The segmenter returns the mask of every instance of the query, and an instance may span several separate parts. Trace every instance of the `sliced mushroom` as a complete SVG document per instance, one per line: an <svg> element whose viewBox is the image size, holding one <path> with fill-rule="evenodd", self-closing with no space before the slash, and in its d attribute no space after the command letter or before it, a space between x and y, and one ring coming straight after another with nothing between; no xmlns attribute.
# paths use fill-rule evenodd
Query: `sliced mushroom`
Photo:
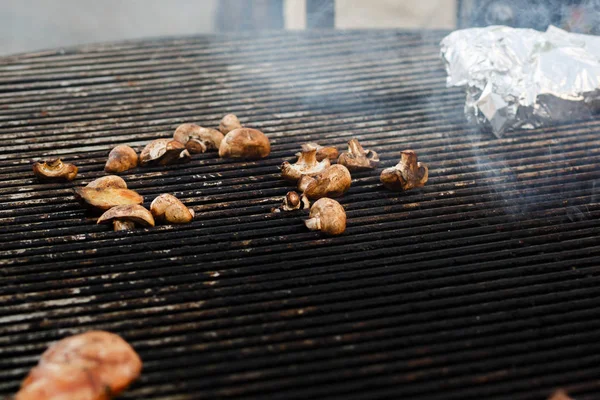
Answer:
<svg viewBox="0 0 600 400"><path fill-rule="evenodd" d="M224 116L220 122L219 127L219 131L223 133L225 135L231 131L239 128L243 128L237 116L233 114L228 114Z"/></svg>
<svg viewBox="0 0 600 400"><path fill-rule="evenodd" d="M113 207L121 205L143 204L143 197L136 192L128 189L118 188L94 188L85 187L73 189L77 198L92 208L105 211Z"/></svg>
<svg viewBox="0 0 600 400"><path fill-rule="evenodd" d="M326 158L319 162L317 160L316 155L317 149L311 149L309 150L303 150L300 154L296 164L291 164L285 160L281 166L282 176L285 179L296 182L304 175L313 176L321 172L325 169L330 166L330 161Z"/></svg>
<svg viewBox="0 0 600 400"><path fill-rule="evenodd" d="M134 149L126 145L118 145L110 151L104 170L109 173L117 173L121 172L137 167L139 159L137 154Z"/></svg>
<svg viewBox="0 0 600 400"><path fill-rule="evenodd" d="M270 154L270 143L268 138L265 134L258 130L250 128L239 128L233 130L226 134L219 148L219 156L225 158L242 158L252 160L258 159L266 157Z"/></svg>
<svg viewBox="0 0 600 400"><path fill-rule="evenodd" d="M85 186L88 188L102 189L109 188L118 188L127 189L127 185L125 181L121 177L114 175L108 175L103 177L96 179L92 181Z"/></svg>
<svg viewBox="0 0 600 400"><path fill-rule="evenodd" d="M344 194L351 186L351 177L350 173L346 167L342 165L337 164L327 168L316 176L312 177L304 175L298 182L298 189L306 195L311 200L319 199L323 197L338 197Z"/></svg>
<svg viewBox="0 0 600 400"><path fill-rule="evenodd" d="M310 202L305 195L300 195L294 191L289 191L284 198L281 206L277 208L273 208L271 211L276 213L283 211L290 211L306 209L310 208Z"/></svg>
<svg viewBox="0 0 600 400"><path fill-rule="evenodd" d="M184 162L190 159L190 155L183 144L175 140L167 139L156 139L145 146L140 155L140 165L144 166L157 164L166 165Z"/></svg>
<svg viewBox="0 0 600 400"><path fill-rule="evenodd" d="M343 233L346 228L346 214L344 208L335 200L328 198L321 198L314 203L310 210L309 219L304 222L308 229L313 230L318 230L330 235L338 235Z"/></svg>
<svg viewBox="0 0 600 400"><path fill-rule="evenodd" d="M77 175L78 169L75 165L68 163L63 163L60 158L59 158L45 162L36 162L33 166L33 171L37 178L42 182L57 181L72 181Z"/></svg>
<svg viewBox="0 0 600 400"><path fill-rule="evenodd" d="M155 222L153 216L147 209L140 205L123 205L117 206L111 208L107 211L98 219L97 224L108 223L113 223L114 229L116 231L133 229L134 225L147 226L154 226Z"/></svg>
<svg viewBox="0 0 600 400"><path fill-rule="evenodd" d="M219 150L219 147L224 136L221 132L215 129L202 127L195 124L188 123L184 123L177 128L174 133L174 140L175 140L185 145L186 149L192 154L203 153L209 150Z"/></svg>
<svg viewBox="0 0 600 400"><path fill-rule="evenodd" d="M342 153L338 159L338 163L344 165L351 171L357 171L373 169L379 165L379 158L376 152L371 150L365 150L356 139L351 139L348 143L348 152Z"/></svg>
<svg viewBox="0 0 600 400"><path fill-rule="evenodd" d="M171 194L161 194L153 200L150 206L151 211L156 220L176 224L181 224L188 223L194 219L194 212L191 208L187 208L181 201Z"/></svg>
<svg viewBox="0 0 600 400"><path fill-rule="evenodd" d="M306 151L316 149L316 157L317 161L321 161L326 158L332 161L337 160L338 156L338 152L337 148L331 146L325 147L313 142L309 142L302 145L302 151ZM302 153L296 153L297 157Z"/></svg>
<svg viewBox="0 0 600 400"><path fill-rule="evenodd" d="M380 175L380 179L384 186L389 189L395 191L404 191L424 186L428 179L428 167L427 165L417 161L417 154L412 150L406 150L401 152L401 158L398 164L393 167L384 169Z"/></svg>

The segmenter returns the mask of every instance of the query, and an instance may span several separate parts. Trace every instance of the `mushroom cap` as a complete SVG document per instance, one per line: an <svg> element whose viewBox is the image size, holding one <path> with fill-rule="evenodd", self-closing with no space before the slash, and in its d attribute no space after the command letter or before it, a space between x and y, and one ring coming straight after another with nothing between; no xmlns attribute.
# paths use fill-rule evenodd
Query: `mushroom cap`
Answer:
<svg viewBox="0 0 600 400"><path fill-rule="evenodd" d="M235 129L241 128L242 126L237 116L233 114L226 114L221 120L219 126L219 131L225 135L231 131Z"/></svg>
<svg viewBox="0 0 600 400"><path fill-rule="evenodd" d="M82 188L74 188L73 190L77 198L83 201L88 205L94 208L104 211L116 206L122 205L143 204L143 197L136 192L128 189L116 188L92 188L84 187Z"/></svg>
<svg viewBox="0 0 600 400"><path fill-rule="evenodd" d="M550 400L573 400L567 393L565 390L561 389L560 389L556 391L547 399Z"/></svg>
<svg viewBox="0 0 600 400"><path fill-rule="evenodd" d="M299 190L304 189L304 194L311 200L319 199L325 197L338 197L347 192L351 185L351 176L349 170L343 165L336 164L329 167L320 173L313 177L308 177L304 176L299 182Z"/></svg>
<svg viewBox="0 0 600 400"><path fill-rule="evenodd" d="M344 209L341 204L334 200L329 198L321 198L314 203L310 209L309 218L305 223L308 228L312 230L318 230L331 235L338 235L344 232L346 227L346 214Z"/></svg>
<svg viewBox="0 0 600 400"><path fill-rule="evenodd" d="M174 131L174 140L175 140L185 145L186 149L192 154L203 153L207 150L218 150L221 142L224 136L221 132L215 129L202 127L195 124L187 123L183 123Z"/></svg>
<svg viewBox="0 0 600 400"><path fill-rule="evenodd" d="M171 139L156 139L146 145L140 155L140 164L143 166L157 163L164 165L170 164L178 160L182 152L185 151L185 146L179 142Z"/></svg>
<svg viewBox="0 0 600 400"><path fill-rule="evenodd" d="M134 168L138 165L139 158L137 154L134 149L129 146L125 145L118 145L110 151L107 161L104 168L105 172L113 173L117 173L125 171Z"/></svg>
<svg viewBox="0 0 600 400"><path fill-rule="evenodd" d="M167 152L159 161L159 165L179 164L186 163L191 160L191 154L186 148L178 153L174 151L171 153Z"/></svg>
<svg viewBox="0 0 600 400"><path fill-rule="evenodd" d="M37 162L33 164L33 172L40 181L72 181L77 175L78 169L75 165L68 163L63 163L61 159L57 158L46 162Z"/></svg>
<svg viewBox="0 0 600 400"><path fill-rule="evenodd" d="M301 202L301 198L299 194L294 191L289 191L284 199L284 205L286 205L291 208L294 208L300 206Z"/></svg>
<svg viewBox="0 0 600 400"><path fill-rule="evenodd" d="M134 222L136 224L144 226L154 226L155 222L153 216L147 209L140 205L134 204L129 205L124 205L112 207L98 218L97 224L108 223L116 219Z"/></svg>
<svg viewBox="0 0 600 400"><path fill-rule="evenodd" d="M304 209L308 209L310 206L310 202L304 194L300 195L294 191L289 191L286 195L281 206L278 210L281 211L291 211Z"/></svg>
<svg viewBox="0 0 600 400"><path fill-rule="evenodd" d="M428 179L428 166L425 164L417 161L417 154L412 150L406 150L401 152L401 158L399 162L396 166L384 169L380 176L380 180L385 187L394 191L404 191L419 187L423 187Z"/></svg>
<svg viewBox="0 0 600 400"><path fill-rule="evenodd" d="M302 150L296 163L292 164L286 161L281 165L282 177L285 179L296 182L304 175L313 176L321 172L331 165L328 157L319 162L316 157L317 149L310 149L308 150Z"/></svg>
<svg viewBox="0 0 600 400"><path fill-rule="evenodd" d="M117 395L139 376L142 368L141 359L132 347L118 335L104 331L89 331L82 334L67 337L51 345L42 355L38 364L22 384L22 391L28 385L35 386L44 386L40 381L52 382L52 378L56 377L55 371L59 370L64 374L74 372L78 369L85 372L83 377L79 376L73 380L66 378L65 381L71 381L74 385L67 385L61 389L67 389L72 396L67 397L74 399L104 399L108 388L111 395ZM86 397L80 397L70 391L91 383L101 383L101 390L92 395L88 392ZM21 397L17 394L17 399L47 398L45 397ZM71 366L77 368L69 369L64 366ZM48 374L53 377L47 380Z"/></svg>
<svg viewBox="0 0 600 400"><path fill-rule="evenodd" d="M127 189L127 185L125 181L121 177L114 175L109 175L102 177L98 178L92 181L85 186L88 188L94 188L98 189L107 188L118 188Z"/></svg>
<svg viewBox="0 0 600 400"><path fill-rule="evenodd" d="M157 160L162 157L165 153L167 149L167 145L172 139L156 139L147 144L144 148L140 154L140 164L145 165Z"/></svg>
<svg viewBox="0 0 600 400"><path fill-rule="evenodd" d="M171 223L189 223L194 217L194 213L192 209L188 209L182 202L173 195L164 193L160 195L153 200L150 206L151 214L158 220L165 221Z"/></svg>
<svg viewBox="0 0 600 400"><path fill-rule="evenodd" d="M92 376L88 370L77 364L59 363L44 363L40 365L33 367L22 383L19 392L14 396L14 400L64 399L86 399L107 400L107 388L105 383L101 381L98 377Z"/></svg>
<svg viewBox="0 0 600 400"><path fill-rule="evenodd" d="M258 130L250 128L238 128L227 133L221 143L219 150L219 156L225 158L242 158L252 160L258 159L266 157L270 154L270 143L268 138L265 134Z"/></svg>
<svg viewBox="0 0 600 400"><path fill-rule="evenodd" d="M379 165L379 159L378 154L374 151L368 150L370 151L365 150L356 139L351 139L348 143L348 151L341 154L338 159L338 163L347 167L351 171L357 171L373 169Z"/></svg>

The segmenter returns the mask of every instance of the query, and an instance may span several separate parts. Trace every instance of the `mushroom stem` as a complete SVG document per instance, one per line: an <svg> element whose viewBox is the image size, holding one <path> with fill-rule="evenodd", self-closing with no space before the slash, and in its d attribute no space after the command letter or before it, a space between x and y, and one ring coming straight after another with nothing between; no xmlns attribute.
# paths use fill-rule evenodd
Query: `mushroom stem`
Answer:
<svg viewBox="0 0 600 400"><path fill-rule="evenodd" d="M366 153L364 149L356 139L351 139L348 143L349 148L349 152L356 156L362 156Z"/></svg>
<svg viewBox="0 0 600 400"><path fill-rule="evenodd" d="M311 149L309 150L303 150L300 154L297 164L304 164L312 166L317 164L318 163L316 155L317 151L317 149Z"/></svg>
<svg viewBox="0 0 600 400"><path fill-rule="evenodd" d="M320 230L322 229L321 220L319 216L315 216L305 221L305 224L308 229L313 230Z"/></svg>
<svg viewBox="0 0 600 400"><path fill-rule="evenodd" d="M399 164L404 165L414 174L416 175L418 171L417 155L415 154L417 153L412 150L406 150L401 152L401 156Z"/></svg>

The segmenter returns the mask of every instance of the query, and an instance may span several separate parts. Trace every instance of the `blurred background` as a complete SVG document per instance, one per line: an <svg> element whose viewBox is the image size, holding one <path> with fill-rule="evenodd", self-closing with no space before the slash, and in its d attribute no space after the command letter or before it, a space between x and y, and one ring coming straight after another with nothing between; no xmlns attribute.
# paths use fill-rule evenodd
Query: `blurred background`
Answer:
<svg viewBox="0 0 600 400"><path fill-rule="evenodd" d="M575 31L595 33L600 25L600 0L299 0L101 0L1 0L0 5L0 55L82 44L140 38L260 29L304 29L309 28L366 29L391 28L454 29L459 27L501 24L544 29L550 23Z"/></svg>

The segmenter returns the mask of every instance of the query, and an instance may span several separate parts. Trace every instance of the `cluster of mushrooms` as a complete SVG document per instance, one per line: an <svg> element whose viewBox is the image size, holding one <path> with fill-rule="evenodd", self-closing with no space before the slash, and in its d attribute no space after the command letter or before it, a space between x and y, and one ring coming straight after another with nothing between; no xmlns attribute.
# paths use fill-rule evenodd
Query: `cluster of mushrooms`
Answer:
<svg viewBox="0 0 600 400"><path fill-rule="evenodd" d="M318 230L330 235L338 235L344 232L346 227L346 215L343 207L333 198L342 196L351 187L351 172L371 170L376 168L379 164L379 158L376 152L371 150L365 150L356 139L351 139L348 143L348 151L339 155L336 147L324 147L314 143L307 143L302 146L302 151L296 154L299 159L293 164L286 161L280 166L282 177L287 180L296 183L299 194L293 190L287 193L281 206L272 210L273 212L290 211L310 208L309 219L304 222L310 230ZM386 188L396 191L403 191L424 186L428 178L428 166L418 162L416 153L410 149L401 152L400 162L396 166L382 170L380 180ZM314 204L310 207L310 200L316 200Z"/></svg>
<svg viewBox="0 0 600 400"><path fill-rule="evenodd" d="M281 166L282 178L295 183L300 194L294 191L287 193L281 206L271 211L276 212L310 209L309 219L304 222L309 229L318 230L331 235L338 235L344 232L346 227L346 215L344 209L334 198L342 196L351 187L351 172L375 169L379 164L379 157L375 151L364 149L356 138L348 141L348 151L340 154L335 147L326 147L313 143L303 144L296 163L284 162ZM112 174L123 172L139 166L180 164L190 161L192 155L217 150L221 158L241 158L254 161L270 155L270 142L266 135L259 130L242 126L238 118L232 114L227 114L220 122L218 129L207 128L187 122L177 127L171 139L156 139L146 145L139 156L133 148L125 145L118 145L110 151L104 170ZM127 188L125 181L116 175L108 175L92 182L85 187L74 189L76 197L86 206L94 210L105 212L98 218L98 223L112 223L115 231L130 230L137 226L154 226L156 221L173 224L189 223L194 217L194 211L186 206L173 195L163 193L153 200L148 210L142 206L143 198L136 192ZM390 190L403 191L424 186L428 178L428 166L418 162L416 153L411 150L404 150L397 166L384 169L380 176L381 183ZM33 171L41 181L71 181L77 176L77 166L57 160L34 164ZM310 201L315 201L311 208Z"/></svg>
<svg viewBox="0 0 600 400"><path fill-rule="evenodd" d="M270 154L270 144L268 138L259 130L243 127L236 115L228 114L220 121L219 129L206 128L190 123L185 123L176 128L172 139L157 139L147 144L138 156L134 149L126 145L118 145L110 151L104 170L110 174L120 173L141 166L181 164L190 161L191 155L213 150L218 151L220 157L231 158L260 159ZM97 220L97 224L112 223L115 231L132 230L137 226L152 227L157 222L172 224L183 224L193 220L194 212L173 195L165 193L160 195L153 200L149 210L143 207L143 197L136 192L127 188L127 184L120 176L109 175L94 180L84 187L74 189L75 196L86 207L96 212L104 212ZM32 171L41 182L72 181L77 175L78 169L75 165L63 162L59 158L46 162L35 162Z"/></svg>
<svg viewBox="0 0 600 400"><path fill-rule="evenodd" d="M172 224L181 224L190 222L194 216L194 211L188 208L178 199L174 196L166 193L158 196L153 200L150 206L150 211L142 206L143 197L136 192L127 188L127 184L121 177L114 175L109 175L94 180L84 187L74 189L75 197L91 210L104 212L97 220L97 224L112 224L115 231L133 230L136 226L145 227L154 227L156 221Z"/></svg>

